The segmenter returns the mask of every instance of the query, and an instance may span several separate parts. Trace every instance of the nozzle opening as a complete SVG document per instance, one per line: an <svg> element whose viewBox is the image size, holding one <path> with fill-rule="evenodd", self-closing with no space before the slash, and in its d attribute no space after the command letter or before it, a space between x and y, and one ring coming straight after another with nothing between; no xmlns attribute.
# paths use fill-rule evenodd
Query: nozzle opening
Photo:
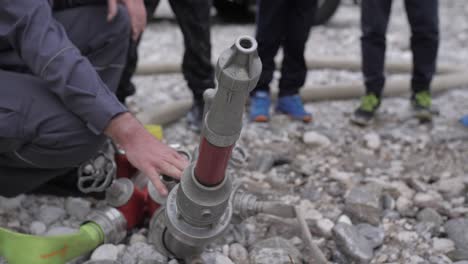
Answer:
<svg viewBox="0 0 468 264"><path fill-rule="evenodd" d="M246 36L244 36L237 39L236 45L239 50L245 53L249 53L255 51L257 48L257 42L252 37Z"/></svg>

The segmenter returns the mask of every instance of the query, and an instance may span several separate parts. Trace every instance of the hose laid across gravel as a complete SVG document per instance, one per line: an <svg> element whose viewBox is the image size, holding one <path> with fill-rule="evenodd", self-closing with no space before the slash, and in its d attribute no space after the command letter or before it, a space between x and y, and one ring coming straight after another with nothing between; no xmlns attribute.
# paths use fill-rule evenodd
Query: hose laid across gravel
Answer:
<svg viewBox="0 0 468 264"><path fill-rule="evenodd" d="M342 83L327 85L314 85L306 86L300 90L300 95L304 101L339 100L357 98L363 95L365 90L362 82L352 82L350 83ZM165 125L175 121L184 116L190 109L192 105L192 100L180 100L164 106L158 105L137 114L137 118L144 124L152 123L153 124ZM433 80L431 87L433 92L442 92L454 88L468 86L468 70L452 65L440 65L437 70L437 74ZM361 71L361 63L355 60L332 58L324 58L307 61L308 69L328 69L352 71ZM180 73L180 66L171 64L149 64L145 65L140 65L137 70L137 74L143 75L156 74L167 74ZM409 76L401 79L387 81L384 90L384 96L401 96L409 91L411 80ZM386 63L386 71L393 73L411 73L412 67L411 63L394 62ZM273 88L272 94L275 99L277 95L277 88Z"/></svg>

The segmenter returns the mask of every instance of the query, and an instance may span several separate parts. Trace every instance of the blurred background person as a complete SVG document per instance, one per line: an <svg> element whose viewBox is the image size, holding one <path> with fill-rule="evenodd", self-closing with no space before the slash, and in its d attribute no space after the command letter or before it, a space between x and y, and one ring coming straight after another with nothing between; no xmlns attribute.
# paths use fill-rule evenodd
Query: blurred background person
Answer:
<svg viewBox="0 0 468 264"><path fill-rule="evenodd" d="M305 111L302 101L299 95L299 89L304 85L307 73L307 69L304 56L305 47L317 8L317 0L259 0L258 5L256 38L258 43L258 52L263 64L263 70L259 81L256 87L251 94L250 119L256 122L268 122L270 117L269 112L271 102L270 95L270 86L276 66L274 59L280 47L283 47L283 60L281 70L281 78L279 82L279 95L276 107L276 111L289 115L292 119L299 120L307 123L312 121L312 115Z"/></svg>
<svg viewBox="0 0 468 264"><path fill-rule="evenodd" d="M422 121L431 121L432 117L430 85L436 70L436 62L439 44L439 29L438 0L404 0L405 6L411 30L411 48L413 56L413 69L411 87L412 92L411 103L415 117ZM361 0L361 24L362 34L361 43L363 72L366 90L366 95L362 97L360 106L355 110L350 122L363 126L368 125L372 122L381 102L383 89L385 81L384 68L386 45L386 33L393 0Z"/></svg>
<svg viewBox="0 0 468 264"><path fill-rule="evenodd" d="M206 89L215 87L214 80L214 70L211 61L211 49L210 30L211 22L210 20L211 0L169 0L169 3L175 15L183 35L185 48L182 65L182 70L184 77L187 82L188 88L192 91L194 104L188 115L189 126L196 131L200 131L204 105L203 97L203 93ZM122 77L117 94L120 100L124 101L126 97L135 93L135 87L131 82L131 78L136 70L138 56L137 53L138 42L132 42L129 53L128 62ZM161 0L146 0L145 3L147 9L147 13L152 17Z"/></svg>

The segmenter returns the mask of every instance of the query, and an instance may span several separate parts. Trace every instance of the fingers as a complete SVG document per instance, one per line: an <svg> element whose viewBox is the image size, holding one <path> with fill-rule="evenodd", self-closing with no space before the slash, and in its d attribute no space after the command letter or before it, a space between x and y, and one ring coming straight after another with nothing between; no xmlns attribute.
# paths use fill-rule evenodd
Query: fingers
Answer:
<svg viewBox="0 0 468 264"><path fill-rule="evenodd" d="M152 183L158 192L160 194L163 196L167 196L168 194L168 192L166 186L161 182L159 173L154 169L152 169L149 173L145 173L149 178Z"/></svg>
<svg viewBox="0 0 468 264"><path fill-rule="evenodd" d="M172 177L176 179L180 179L182 175L183 170L178 168L171 164L165 162L159 166L160 170L160 173Z"/></svg>
<svg viewBox="0 0 468 264"><path fill-rule="evenodd" d="M118 11L117 0L108 0L108 12L107 19L108 21L112 21L115 16L116 16Z"/></svg>
<svg viewBox="0 0 468 264"><path fill-rule="evenodd" d="M174 158L170 161L172 165L173 165L178 169L182 171L183 170L189 165L189 161L182 155L178 154L180 153L175 153L174 156Z"/></svg>

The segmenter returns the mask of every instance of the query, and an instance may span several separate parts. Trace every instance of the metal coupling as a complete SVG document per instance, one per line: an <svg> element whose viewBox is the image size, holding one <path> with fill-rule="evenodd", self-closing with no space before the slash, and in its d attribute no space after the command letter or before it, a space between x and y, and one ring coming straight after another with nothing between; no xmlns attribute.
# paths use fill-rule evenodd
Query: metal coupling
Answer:
<svg viewBox="0 0 468 264"><path fill-rule="evenodd" d="M230 195L232 191L232 184L230 176L226 175L223 181L218 186L209 187L201 184L196 178L194 170L194 164L191 164L185 171L178 189L176 203L178 213L188 223L195 226L201 226L212 225L218 222L224 213L229 203Z"/></svg>
<svg viewBox="0 0 468 264"><path fill-rule="evenodd" d="M110 187L106 190L106 201L110 206L115 207L120 207L128 203L132 196L134 191L134 185L133 183L130 179L126 178L121 178L114 180L114 181Z"/></svg>
<svg viewBox="0 0 468 264"><path fill-rule="evenodd" d="M125 218L122 213L118 210L114 208L110 207L106 207L101 210L97 211L93 211L89 217L89 220L84 223L92 222L98 225L101 229L104 235L104 243L117 244L123 240L127 234L126 227L127 229L127 222Z"/></svg>

